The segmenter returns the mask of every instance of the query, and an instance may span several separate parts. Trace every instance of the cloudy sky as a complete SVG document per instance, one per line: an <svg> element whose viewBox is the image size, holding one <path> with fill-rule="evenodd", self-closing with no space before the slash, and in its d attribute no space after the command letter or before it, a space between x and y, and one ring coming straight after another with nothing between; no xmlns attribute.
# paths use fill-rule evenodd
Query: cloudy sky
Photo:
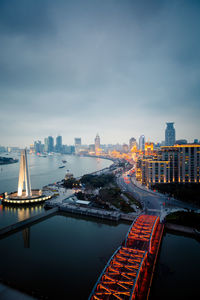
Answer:
<svg viewBox="0 0 200 300"><path fill-rule="evenodd" d="M191 141L195 138L200 139L200 24L200 1L186 0L85 0L8 0L0 0L0 145L12 145L27 146L35 140L42 139L49 135L55 136L61 134L65 144L73 144L74 137L82 137L83 143L92 143L97 131L100 135L102 143L128 142L129 138L133 136L137 138L143 133L151 141L160 141L164 139L165 122L175 121L177 139L185 138Z"/></svg>

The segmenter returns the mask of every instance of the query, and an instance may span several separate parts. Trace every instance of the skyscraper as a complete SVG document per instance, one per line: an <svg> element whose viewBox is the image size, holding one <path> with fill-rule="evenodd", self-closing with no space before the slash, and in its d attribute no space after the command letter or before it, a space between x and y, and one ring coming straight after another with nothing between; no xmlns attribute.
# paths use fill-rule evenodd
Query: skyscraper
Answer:
<svg viewBox="0 0 200 300"><path fill-rule="evenodd" d="M169 122L171 123L166 123L167 126L165 130L165 146L173 146L175 143L175 133L174 122Z"/></svg>
<svg viewBox="0 0 200 300"><path fill-rule="evenodd" d="M35 141L34 144L35 153L38 154L36 153L41 153L42 151L42 146L41 141Z"/></svg>
<svg viewBox="0 0 200 300"><path fill-rule="evenodd" d="M44 141L44 151L47 152L48 152L48 138L45 138Z"/></svg>
<svg viewBox="0 0 200 300"><path fill-rule="evenodd" d="M62 136L57 136L56 139L56 151L60 153L62 152Z"/></svg>
<svg viewBox="0 0 200 300"><path fill-rule="evenodd" d="M75 148L75 153L78 154L79 152L79 150L81 146L81 138L74 138Z"/></svg>
<svg viewBox="0 0 200 300"><path fill-rule="evenodd" d="M48 139L48 152L53 152L54 150L54 140L52 136L49 136Z"/></svg>
<svg viewBox="0 0 200 300"><path fill-rule="evenodd" d="M130 151L133 147L137 147L137 143L135 138L133 136L129 141L129 147Z"/></svg>
<svg viewBox="0 0 200 300"><path fill-rule="evenodd" d="M97 134L95 138L95 152L97 153L99 151L100 147L100 136Z"/></svg>
<svg viewBox="0 0 200 300"><path fill-rule="evenodd" d="M143 135L142 134L139 138L139 149L142 151L146 150L145 149L145 136Z"/></svg>

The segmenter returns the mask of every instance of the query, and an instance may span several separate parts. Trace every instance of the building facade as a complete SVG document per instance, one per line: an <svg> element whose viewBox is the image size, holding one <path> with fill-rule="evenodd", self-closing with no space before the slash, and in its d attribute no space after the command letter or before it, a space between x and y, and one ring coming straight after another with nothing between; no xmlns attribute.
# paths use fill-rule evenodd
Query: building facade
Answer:
<svg viewBox="0 0 200 300"><path fill-rule="evenodd" d="M48 139L48 151L49 153L54 151L54 138L51 136L49 136Z"/></svg>
<svg viewBox="0 0 200 300"><path fill-rule="evenodd" d="M167 126L165 130L165 146L174 146L175 142L175 133L174 122L169 122L171 123L166 123Z"/></svg>
<svg viewBox="0 0 200 300"><path fill-rule="evenodd" d="M100 150L100 136L97 134L94 141L95 143L95 152L97 155Z"/></svg>
<svg viewBox="0 0 200 300"><path fill-rule="evenodd" d="M75 150L75 154L78 154L79 152L79 150L81 146L82 142L81 143L81 138L74 138Z"/></svg>
<svg viewBox="0 0 200 300"><path fill-rule="evenodd" d="M156 156L149 157L145 156L145 157L138 160L136 167L136 179L142 183L148 186L157 183L200 183L200 144L184 144L182 145L177 145L169 147L165 146L160 148L162 149L158 152Z"/></svg>
<svg viewBox="0 0 200 300"><path fill-rule="evenodd" d="M56 147L56 152L61 153L62 151L62 136L57 136L56 139L56 146L55 149Z"/></svg>
<svg viewBox="0 0 200 300"><path fill-rule="evenodd" d="M145 149L145 136L143 135L142 134L139 138L139 150L144 151Z"/></svg>
<svg viewBox="0 0 200 300"><path fill-rule="evenodd" d="M135 138L133 136L129 141L129 147L130 151L131 151L133 147L137 148L137 142Z"/></svg>

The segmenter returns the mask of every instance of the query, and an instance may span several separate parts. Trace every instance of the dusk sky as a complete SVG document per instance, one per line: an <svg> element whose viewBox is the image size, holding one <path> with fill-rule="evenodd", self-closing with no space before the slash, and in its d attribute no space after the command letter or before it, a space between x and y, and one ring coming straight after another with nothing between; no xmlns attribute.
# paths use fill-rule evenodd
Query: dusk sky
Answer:
<svg viewBox="0 0 200 300"><path fill-rule="evenodd" d="M95 135L99 133L102 143L127 143L130 137L138 138L143 133L147 139L155 142L164 140L165 122L175 122L176 139L185 138L192 142L194 138L200 139L200 1L176 0L157 1L111 0L40 0L0 0L0 106L1 110L0 127L0 145L9 146L28 146L35 140L41 140L50 135L55 137L59 134L63 136L63 144L74 144L74 137L81 137L83 143L93 144Z"/></svg>

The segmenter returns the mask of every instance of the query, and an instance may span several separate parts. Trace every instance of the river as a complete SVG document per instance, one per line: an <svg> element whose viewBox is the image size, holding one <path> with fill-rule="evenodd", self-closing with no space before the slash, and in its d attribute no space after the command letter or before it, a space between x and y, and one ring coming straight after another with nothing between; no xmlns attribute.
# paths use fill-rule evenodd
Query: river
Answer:
<svg viewBox="0 0 200 300"><path fill-rule="evenodd" d="M46 185L64 179L67 170L74 174L75 177L78 177L88 173L94 172L110 166L113 162L109 160L96 158L75 156L73 155L66 155L54 154L54 155L45 157L41 157L36 155L28 155L29 166L31 183L31 187L34 189L41 188ZM29 208L6 206L0 205L0 228L11 224L24 219L32 215L42 212L43 208L43 204L41 204L36 206ZM4 192L13 192L17 190L18 180L19 166L19 162L14 164L4 165L0 165L0 194ZM16 153L11 156L15 158L20 158L18 153ZM65 168L59 168L59 166L62 166L65 165ZM68 162L63 163L64 159Z"/></svg>
<svg viewBox="0 0 200 300"><path fill-rule="evenodd" d="M105 222L96 219L82 218L67 214L62 214L50 218L22 231L0 240L0 255L1 259L0 280L41 299L87 299L96 281L107 261L124 239L129 227L129 224ZM198 299L199 292L200 244L197 240L191 238L170 233L164 233L150 296L150 300L171 299ZM46 158L29 156L32 186L36 188L41 187L51 182L57 181L63 178L67 168L77 176L110 166L110 161L100 159L69 156L62 157L56 156ZM21 220L43 210L43 206L39 205L34 208L17 208L1 207L0 216L1 225L9 224L17 220ZM4 169L0 179L0 192L16 190L19 164L13 164ZM59 169L63 159L67 160L66 169Z"/></svg>

